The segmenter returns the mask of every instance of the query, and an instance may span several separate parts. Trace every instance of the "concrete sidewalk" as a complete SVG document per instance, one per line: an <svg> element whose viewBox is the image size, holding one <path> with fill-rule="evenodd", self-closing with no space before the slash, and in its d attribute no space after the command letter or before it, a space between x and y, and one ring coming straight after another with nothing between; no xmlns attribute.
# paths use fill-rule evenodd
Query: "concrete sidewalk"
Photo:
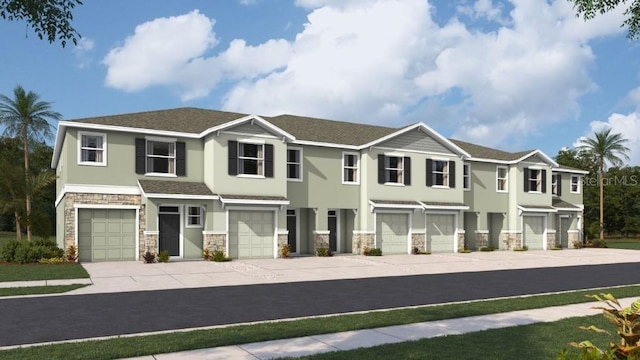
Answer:
<svg viewBox="0 0 640 360"><path fill-rule="evenodd" d="M603 304L598 302L577 304L470 317L385 327L355 331L310 336L238 345L146 356L132 359L150 360L243 359L269 359L283 357L298 357L334 351L344 351L381 345L452 335L456 335L479 331L545 322L552 322L568 318L595 315L603 312L594 308ZM619 300L624 307L628 306L637 298L627 298Z"/></svg>

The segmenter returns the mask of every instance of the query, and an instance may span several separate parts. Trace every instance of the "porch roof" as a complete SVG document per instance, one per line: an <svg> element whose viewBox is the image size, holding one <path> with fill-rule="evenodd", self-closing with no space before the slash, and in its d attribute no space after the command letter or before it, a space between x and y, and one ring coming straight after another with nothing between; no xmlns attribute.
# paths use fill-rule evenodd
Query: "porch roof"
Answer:
<svg viewBox="0 0 640 360"><path fill-rule="evenodd" d="M144 196L148 198L180 198L187 199L191 198L204 199L216 199L218 198L209 188L206 184L199 182L190 182L170 180L138 180L138 184Z"/></svg>

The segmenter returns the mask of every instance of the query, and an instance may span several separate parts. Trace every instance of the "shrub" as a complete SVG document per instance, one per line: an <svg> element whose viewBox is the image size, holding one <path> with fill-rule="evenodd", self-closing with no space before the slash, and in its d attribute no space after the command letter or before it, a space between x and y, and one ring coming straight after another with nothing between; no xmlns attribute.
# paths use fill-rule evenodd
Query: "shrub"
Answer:
<svg viewBox="0 0 640 360"><path fill-rule="evenodd" d="M570 345L581 350L581 359L640 359L640 299L636 300L630 307L623 308L615 297L610 294L601 293L600 295L587 295L587 297L592 298L604 303L607 306L595 307L595 309L601 309L605 318L616 326L617 333L620 337L619 341L615 342L609 342L609 350L603 350L594 345L591 341L586 340L579 343L571 342ZM600 329L592 325L587 327L581 326L580 329L598 333L605 333L610 335L608 331ZM567 352L563 350L558 359L567 359Z"/></svg>
<svg viewBox="0 0 640 360"><path fill-rule="evenodd" d="M158 262L162 262L165 263L169 261L170 255L168 250L164 250L160 252L158 256Z"/></svg>
<svg viewBox="0 0 640 360"><path fill-rule="evenodd" d="M479 249L482 252L491 252L495 250L494 246L490 244L491 245L484 246Z"/></svg>
<svg viewBox="0 0 640 360"><path fill-rule="evenodd" d="M320 247L316 249L316 256L323 257L329 257L333 256L333 253L332 253L330 248L324 247Z"/></svg>
<svg viewBox="0 0 640 360"><path fill-rule="evenodd" d="M226 256L224 252L220 250L215 250L212 252L211 259L212 261L217 262L227 262L232 260L231 258Z"/></svg>
<svg viewBox="0 0 640 360"><path fill-rule="evenodd" d="M15 240L10 240L5 243L0 249L0 258L7 262L13 262L16 250L20 245L21 243Z"/></svg>
<svg viewBox="0 0 640 360"><path fill-rule="evenodd" d="M70 245L67 249L65 256L66 257L66 261L71 262L76 262L78 257L76 245Z"/></svg>
<svg viewBox="0 0 640 360"><path fill-rule="evenodd" d="M207 248L206 247L203 251L203 259L206 261L210 261L212 256L211 252L212 251Z"/></svg>
<svg viewBox="0 0 640 360"><path fill-rule="evenodd" d="M280 251L280 254L282 258L289 258L291 250L290 251L290 246L291 245L287 244L283 246Z"/></svg>
<svg viewBox="0 0 640 360"><path fill-rule="evenodd" d="M151 252L147 250L142 256L145 264L152 263L154 263L156 260L156 254Z"/></svg>
<svg viewBox="0 0 640 360"><path fill-rule="evenodd" d="M44 258L40 258L42 259L38 260L38 263L43 264L61 264L65 263L65 258L61 257L55 257L53 258L48 258L50 259Z"/></svg>
<svg viewBox="0 0 640 360"><path fill-rule="evenodd" d="M591 240L586 242L586 247L595 248L607 248L607 246L606 241L602 240Z"/></svg>
<svg viewBox="0 0 640 360"><path fill-rule="evenodd" d="M580 249L584 247L584 243L583 242L578 240L574 240L572 243L572 246L577 249Z"/></svg>
<svg viewBox="0 0 640 360"><path fill-rule="evenodd" d="M556 245L558 244L554 245L555 246L551 247L551 250L560 250L564 249L562 247L562 245Z"/></svg>
<svg viewBox="0 0 640 360"><path fill-rule="evenodd" d="M26 242L10 241L3 245L1 253L3 258L6 262L27 263L34 263L39 262L40 259L60 258L64 256L64 252L62 249L58 248L55 242L47 240L38 240L31 242Z"/></svg>
<svg viewBox="0 0 640 360"><path fill-rule="evenodd" d="M379 248L370 248L366 247L363 251L363 254L366 256L382 256L382 250Z"/></svg>
<svg viewBox="0 0 640 360"><path fill-rule="evenodd" d="M466 249L464 249L458 252L461 253L465 254L467 253L471 253L471 250L464 248Z"/></svg>
<svg viewBox="0 0 640 360"><path fill-rule="evenodd" d="M417 255L421 254L421 250L419 248L415 247L413 247L412 250L412 254Z"/></svg>

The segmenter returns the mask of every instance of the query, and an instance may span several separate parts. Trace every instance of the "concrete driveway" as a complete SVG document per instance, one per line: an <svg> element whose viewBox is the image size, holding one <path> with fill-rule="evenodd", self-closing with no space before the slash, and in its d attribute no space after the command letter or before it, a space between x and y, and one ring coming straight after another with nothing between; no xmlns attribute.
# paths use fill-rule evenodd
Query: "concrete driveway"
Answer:
<svg viewBox="0 0 640 360"><path fill-rule="evenodd" d="M168 263L144 264L140 261L132 262L118 262L84 263L83 265L90 275L93 285L72 291L66 294L84 294L173 289L259 284L397 276L537 268L640 262L640 251L616 249L577 249L575 250L514 252L510 251L476 252L465 254L397 255L385 255L381 257L370 257L350 255L338 255L330 258L312 257L295 257L287 259L270 259L236 260L224 263L197 261L172 261Z"/></svg>

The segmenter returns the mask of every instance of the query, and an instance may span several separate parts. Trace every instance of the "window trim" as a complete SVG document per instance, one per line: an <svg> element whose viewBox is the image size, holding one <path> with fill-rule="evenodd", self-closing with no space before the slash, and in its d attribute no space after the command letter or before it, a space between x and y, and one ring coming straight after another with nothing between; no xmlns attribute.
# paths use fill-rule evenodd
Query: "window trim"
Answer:
<svg viewBox="0 0 640 360"><path fill-rule="evenodd" d="M544 193L542 192L542 188L543 178L542 180L543 173L543 169L536 167L529 167L528 173L529 177L528 176L527 180L529 183L529 189L528 193L540 194ZM538 173L538 177L535 179L540 181L535 183L540 186L538 191L538 186L536 186L536 190L531 189L531 180L532 180L531 176L533 171L539 172Z"/></svg>
<svg viewBox="0 0 640 360"><path fill-rule="evenodd" d="M449 167L450 163L450 159L438 158L431 158L432 162L432 170L431 174L432 178L432 188L437 188L446 189L450 188L450 177L451 173ZM444 167L442 172L436 171L436 162L441 162L445 163L445 167ZM443 174L443 184L441 185L436 184L436 175L441 173Z"/></svg>
<svg viewBox="0 0 640 360"><path fill-rule="evenodd" d="M570 182L570 193L573 194L580 194L581 192L580 176L578 175L571 175ZM577 179L576 182L576 191L573 190L573 182L574 178Z"/></svg>
<svg viewBox="0 0 640 360"><path fill-rule="evenodd" d="M266 155L265 142L257 140L249 139L243 139L241 140L237 140L237 168L238 172L237 177L246 178L266 178L265 174L266 168L265 161L266 163ZM257 167L258 174L247 174L243 172L244 168L241 161L248 159L250 160L255 158L251 158L241 155L241 149L244 144L251 145L260 146L262 150L258 152L262 155L254 159L258 162Z"/></svg>
<svg viewBox="0 0 640 360"><path fill-rule="evenodd" d="M299 147L287 147L286 165L287 171L287 181L300 182L304 181L303 180L303 148ZM290 178L289 175L289 165L294 165L297 164L299 169L299 177L297 178ZM293 150L298 152L298 163L290 162L289 161L289 153L287 153L291 150Z"/></svg>
<svg viewBox="0 0 640 360"><path fill-rule="evenodd" d="M168 138L149 137L145 137L145 176L172 177L177 177L177 143L176 139ZM173 145L173 156L155 155L151 155L151 157L169 159L173 159L173 172L161 173L163 172L149 172L148 165L148 161L150 156L149 151L149 143L151 142L171 144Z"/></svg>
<svg viewBox="0 0 640 360"><path fill-rule="evenodd" d="M204 207L199 205L186 205L185 218L186 222L185 223L185 227L188 228L203 228L204 226L204 213L205 215ZM190 210L193 208L197 208L200 214L196 215L191 215ZM197 218L198 220L198 224L190 224L190 219L192 219L193 218Z"/></svg>
<svg viewBox="0 0 640 360"><path fill-rule="evenodd" d="M360 153L354 152L342 151L342 158L341 163L342 173L341 177L342 181L342 184L351 185L360 185ZM349 167L349 169L355 169L355 181L347 181L345 178L345 171L347 168L345 164L345 158L347 155L351 156L355 156L356 161L355 162L355 167Z"/></svg>
<svg viewBox="0 0 640 360"><path fill-rule="evenodd" d="M389 154L384 154L384 172L385 180L384 185L399 186L405 186L404 177L405 176L404 161L405 156L400 154L391 153ZM390 160L391 158L395 158L399 159L398 163L398 167L394 168L389 168ZM398 171L397 181L393 182L390 181L390 171Z"/></svg>
<svg viewBox="0 0 640 360"><path fill-rule="evenodd" d="M552 173L551 178L551 192L552 196L559 196L558 193L558 189L561 185L558 180L558 176L560 176L556 173ZM555 192L554 190L555 187Z"/></svg>
<svg viewBox="0 0 640 360"><path fill-rule="evenodd" d="M471 164L467 163L463 163L463 188L466 192L471 190ZM467 174L465 174L465 169L468 169ZM465 184L465 179L466 181L466 187Z"/></svg>
<svg viewBox="0 0 640 360"><path fill-rule="evenodd" d="M497 166L496 167L496 192L504 193L508 193L509 185L509 167L507 166L503 166L499 165ZM503 169L507 171L505 171L504 184L504 189L500 191L500 170Z"/></svg>
<svg viewBox="0 0 640 360"><path fill-rule="evenodd" d="M78 165L89 166L107 166L107 134L105 133L90 132L82 131L78 131L78 135L77 140L78 146L77 161ZM100 162L86 161L82 161L82 149L83 151L82 140L83 136L89 136L102 137L102 148L103 160Z"/></svg>

